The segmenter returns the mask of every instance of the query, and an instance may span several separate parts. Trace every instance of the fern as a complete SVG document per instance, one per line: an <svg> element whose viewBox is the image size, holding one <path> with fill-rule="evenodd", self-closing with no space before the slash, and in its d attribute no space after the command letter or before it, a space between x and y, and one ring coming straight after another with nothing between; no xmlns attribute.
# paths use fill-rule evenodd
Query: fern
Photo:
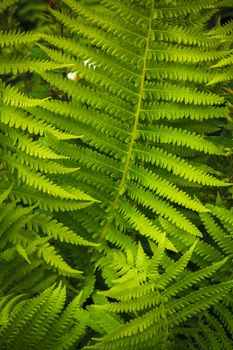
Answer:
<svg viewBox="0 0 233 350"><path fill-rule="evenodd" d="M54 23L42 33L13 30L0 32L1 51L0 70L0 237L0 277L1 285L0 312L0 339L2 349L72 349L76 346L83 349L231 349L232 319L231 277L232 239L232 211L218 204L213 205L217 190L229 196L230 178L217 162L230 154L231 144L225 124L230 121L228 99L224 93L224 88L231 72L232 50L232 22L209 29L208 22L221 6L230 6L228 1L223 1L117 0L87 1L63 0L62 4L53 6L49 13ZM4 0L0 5L0 12L15 2ZM39 89L35 91L31 87L38 83ZM226 137L219 134L225 128Z"/></svg>
<svg viewBox="0 0 233 350"><path fill-rule="evenodd" d="M0 75L12 73L15 74L21 73L25 73L29 71L31 72L36 71L34 72L39 72L47 70L51 70L56 69L63 68L64 66L60 64L54 64L50 61L36 60L33 61L32 59L28 60L20 60L14 59L16 60L11 60L10 62L7 60L3 60L0 62L1 64Z"/></svg>
<svg viewBox="0 0 233 350"><path fill-rule="evenodd" d="M116 252L106 258L108 260L100 263L104 267L109 265L116 277L112 280L113 285L108 291L100 293L116 300L116 301L93 306L97 309L120 313L126 312L131 314L131 321L121 324L106 335L99 339L96 345L85 347L88 349L117 349L124 346L128 349L152 348L156 346L165 346L170 343L169 337L171 337L174 349L177 346L173 337L179 333L179 324L184 322L193 316L198 310L203 312L220 299L219 295L227 293L231 287L231 282L224 282L219 284L209 286L208 284L198 289L198 282L209 277L227 261L225 260L221 261L201 270L194 272L189 272L186 268L194 250L195 252L195 244L177 261L169 261L168 267L166 267L166 259L164 255L164 241L156 249L152 246L154 253L150 260L140 245L132 266L128 259L121 256ZM188 322L184 331L185 336L189 334ZM160 273L160 263L163 267L164 273ZM192 291L190 287L195 284L196 290ZM222 335L226 337L224 330ZM226 343L230 346L228 339ZM185 294L182 291L187 290Z"/></svg>
<svg viewBox="0 0 233 350"><path fill-rule="evenodd" d="M31 299L26 299L25 296L21 296L22 301L17 297L18 301L17 306L13 307L16 302L16 297L9 300L5 300L1 308L1 315L6 319L6 323L1 329L0 335L2 340L1 347L5 349L10 349L13 347L16 349L33 347L33 349L69 349L83 334L86 324L86 316L82 311L80 307L80 294L65 308L66 290L61 284L57 287L53 286L47 289L38 296ZM46 319L46 326L43 324ZM8 314L7 319L5 315Z"/></svg>
<svg viewBox="0 0 233 350"><path fill-rule="evenodd" d="M45 102L40 106L53 114L70 115L77 130L83 134L82 143L77 148L74 142L69 142L62 152L60 144L49 143L60 154L73 158L77 153L81 155L72 159L82 168L83 176L70 174L86 191L91 182L91 173L95 171L95 182L89 190L91 195L103 202L105 196L97 195L95 188L100 188L103 178L105 183L103 188L111 199L106 202L107 218L104 210L99 220L100 225L98 229L100 238L105 237L107 231L114 229L115 214L117 217L117 226L124 227L125 220L143 235L146 235L136 222L148 222L148 228L155 225L146 212L147 203L144 196L150 196L151 206L158 206L153 201L153 194L145 181L144 173L150 171L154 177L154 189L160 186L163 193L164 178L156 185L158 167L190 181L212 186L227 185L205 172L197 165L193 166L188 161L178 157L170 151L166 151L165 144L171 144L175 150L175 145L193 149L197 152L224 154L222 150L209 139L204 148L205 142L198 133L190 133L184 129L176 129L169 122L172 118L171 112L164 110L163 123L156 129L151 128L151 122L157 115L156 110L149 114L149 105L154 99L158 101L154 108L159 108L171 101L172 107L177 109L176 119L183 117L183 109L187 110L186 117L192 117L193 107L197 110L196 119L200 118L204 107L208 111L207 105L211 105L210 109L216 114L224 99L210 91L206 92L192 64L195 63L195 68L202 67L202 62L208 59L215 61L225 52L216 50L216 56L213 51L216 46L216 41L205 36L201 45L196 45L195 49L191 46L196 44L190 33L190 39L177 40L180 46L166 44L166 40L175 29L169 28L165 20L173 14L173 9L156 10L153 4L127 4L128 11L132 14L130 22L139 22L141 16L135 13L143 13L144 26L132 27L122 9L123 4L114 5L110 2L103 2L107 8L119 8L119 16L115 17L112 11L106 11L106 15L73 1L64 1L73 10L74 18L69 17L63 13L52 11L56 19L89 41L89 47L79 43L77 49L70 38L66 44L51 35L44 39L63 51L41 47L50 58L62 63L67 61L76 62L76 72L83 80L77 83L62 79L57 75L46 73L41 76L48 82L67 92L70 100L66 103ZM159 68L162 61L161 72L167 72L165 61L172 63L178 60L187 71L179 73L187 83L178 84L176 77L166 75L166 83L154 83L147 72L153 65ZM159 45L166 54L156 54L154 35L154 17L161 17L162 10L165 14L163 22L160 23L161 32L166 25L168 33L166 37L159 36ZM129 199L131 184L138 186L138 177L144 189L143 195ZM95 70L86 67L79 61L87 58L97 66ZM83 168L82 153L91 146L89 159ZM107 104L97 102L99 92L108 101L112 101L113 109ZM204 7L201 3L193 11L191 6L188 11L194 14ZM185 3L183 9L174 7L174 16L178 15L179 11L186 11ZM134 209L134 204L142 206L142 214ZM102 157L101 166L97 165L97 154ZM189 31L184 28L180 30L189 38ZM191 89L189 85L186 72L190 72L189 81L193 84ZM121 210L122 204L127 202L127 209ZM127 125L124 120L125 116L123 109L127 112ZM173 207L177 201L169 197ZM78 23L75 19L75 15L81 17ZM189 222L183 228L189 230ZM177 225L182 225L177 216ZM168 205L161 199L161 205ZM104 219L107 224L101 224ZM172 82L176 78L176 85ZM138 171L138 176L133 175ZM201 145L198 145L198 137ZM179 204L184 205L182 200Z"/></svg>
<svg viewBox="0 0 233 350"><path fill-rule="evenodd" d="M44 37L40 34L25 33L15 32L9 32L11 33L1 31L0 33L0 37L1 47L5 47L5 46L21 44L35 42L41 38L42 37Z"/></svg>
<svg viewBox="0 0 233 350"><path fill-rule="evenodd" d="M6 276L9 276L5 288L4 284L1 288L8 290L9 286L10 278L11 269L20 257L23 272L25 267L22 263L22 259L32 265L32 269L37 268L39 262L41 268L46 267L52 270L55 268L60 275L67 276L74 276L79 277L82 272L71 268L58 252L51 242L52 239L75 245L91 245L96 246L78 235L51 217L47 213L41 214L36 212L35 206L24 207L18 204L14 201L10 201L1 203L0 217L1 223L0 237L1 236L0 252L1 267L5 266L6 269L1 271L0 278L3 283ZM10 195L11 189L2 193L2 201ZM14 277L14 281L21 277L21 268ZM33 261L37 263L33 266ZM8 264L7 269L6 264Z"/></svg>

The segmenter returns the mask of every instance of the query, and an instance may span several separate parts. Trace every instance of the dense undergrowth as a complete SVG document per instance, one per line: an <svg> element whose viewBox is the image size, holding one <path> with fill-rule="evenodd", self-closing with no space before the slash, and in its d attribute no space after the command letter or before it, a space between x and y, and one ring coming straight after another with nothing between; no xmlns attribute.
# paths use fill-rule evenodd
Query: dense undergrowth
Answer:
<svg viewBox="0 0 233 350"><path fill-rule="evenodd" d="M120 0L86 1L69 0L53 1L1 0L0 5L0 219L0 350L53 350L92 349L108 350L201 349L232 350L232 273L233 231L232 188L232 72L233 1Z"/></svg>

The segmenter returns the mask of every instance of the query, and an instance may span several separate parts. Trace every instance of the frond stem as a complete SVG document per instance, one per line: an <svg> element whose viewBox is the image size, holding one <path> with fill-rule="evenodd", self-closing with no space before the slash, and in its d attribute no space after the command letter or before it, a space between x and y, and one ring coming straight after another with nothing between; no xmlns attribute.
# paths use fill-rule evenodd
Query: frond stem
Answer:
<svg viewBox="0 0 233 350"><path fill-rule="evenodd" d="M137 129L141 110L145 80L146 71L147 67L148 54L149 50L149 45L152 27L154 0L153 0L151 6L151 13L149 22L148 31L144 56L143 61L143 65L142 69L141 80L138 91L138 101L135 108L135 118L131 134L131 138L123 172L121 180L115 198L112 203L109 213L108 220L102 230L102 233L99 239L103 239L105 235L107 229L112 220L115 211L120 198L123 193L124 193L126 181L130 165L130 163L133 151L133 147L137 133Z"/></svg>

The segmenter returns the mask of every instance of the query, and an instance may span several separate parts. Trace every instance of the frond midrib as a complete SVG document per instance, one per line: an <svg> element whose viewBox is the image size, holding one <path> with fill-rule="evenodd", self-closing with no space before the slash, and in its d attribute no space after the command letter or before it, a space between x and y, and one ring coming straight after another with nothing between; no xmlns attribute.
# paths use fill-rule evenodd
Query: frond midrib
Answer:
<svg viewBox="0 0 233 350"><path fill-rule="evenodd" d="M148 31L147 35L144 55L143 60L143 64L141 77L141 81L139 85L138 94L138 100L135 109L135 118L131 134L131 138L129 144L129 146L123 172L118 189L109 211L108 219L105 225L102 230L100 238L104 238L106 232L112 220L114 214L117 208L118 204L120 198L124 192L128 173L130 168L130 163L134 149L133 148L137 135L137 130L140 117L141 110L143 97L144 87L146 75L149 47L151 35L153 15L154 1L152 1L151 7L151 11L149 20L148 25Z"/></svg>

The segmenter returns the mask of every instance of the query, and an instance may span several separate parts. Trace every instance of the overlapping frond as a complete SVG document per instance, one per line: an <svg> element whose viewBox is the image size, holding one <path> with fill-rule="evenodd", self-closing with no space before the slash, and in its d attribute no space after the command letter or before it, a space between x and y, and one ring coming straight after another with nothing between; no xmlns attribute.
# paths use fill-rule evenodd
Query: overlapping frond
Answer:
<svg viewBox="0 0 233 350"><path fill-rule="evenodd" d="M108 263L102 261L101 265L113 269L116 276L113 281L113 285L109 290L99 292L115 301L104 300L99 304L92 306L96 311L101 310L111 313L131 313L130 321L120 324L116 328L109 331L107 335L99 333L103 336L93 345L85 349L121 349L123 346L128 349L136 349L149 348L169 344L171 340L175 349L179 337L173 339L174 335L180 334L180 328L184 327L187 331L183 333L186 337L192 329L186 321L199 313L204 311L221 300L231 289L232 283L228 281L213 285L209 285L207 281L212 275L226 263L226 259L194 272L188 271L187 266L195 249L196 242L178 261L170 261L167 267L164 251L165 246L162 240L157 249L153 249L153 256L149 259L139 244L135 257L128 258L115 252L107 257ZM231 344L222 326L222 331L221 335L227 344ZM207 326L212 326L207 312L206 318L209 322ZM201 336L202 329L198 327L197 335ZM192 284L196 286L195 291L191 289ZM162 264L164 273L159 272ZM103 318L107 320L108 316L103 314ZM153 264L157 258L157 265ZM201 285L203 279L206 284Z"/></svg>
<svg viewBox="0 0 233 350"><path fill-rule="evenodd" d="M80 341L78 348L109 350L199 349L230 350L232 329L231 269L233 220L231 211L219 206L208 205L202 193L204 185L207 197L213 199L216 187L222 187L225 192L230 184L216 165L218 157L228 155L227 139L222 140L219 131L229 116L228 106L220 83L228 81L232 70L232 22L209 29L207 23L218 6L229 6L229 1L145 0L103 0L95 6L89 6L88 1L63 0L59 11L55 5L50 12L56 23L61 23L62 33L0 32L0 46L5 58L0 59L0 278L2 294L0 301L0 342L5 349L59 350L72 349L88 327L84 341ZM15 77L25 76L39 80L43 90L34 92L22 88ZM19 46L23 47L21 56L11 54L9 47ZM66 295L64 284L69 290L69 299L76 297L64 310ZM12 4L13 0L4 0L0 5L0 12ZM32 48L31 52L24 56L26 46ZM78 294L83 281L83 293Z"/></svg>
<svg viewBox="0 0 233 350"><path fill-rule="evenodd" d="M29 264L31 264L33 269L39 265L52 269L55 268L60 275L69 276L80 276L81 271L71 268L52 244L52 240L75 245L96 246L96 245L79 236L70 229L48 215L47 213L41 214L36 212L36 205L25 207L7 199L10 195L11 188L2 193L1 198L0 216L1 224L0 234L1 238L0 251L0 260L1 268L0 279L2 284L2 288L8 290L9 286L9 280L4 287L4 280L14 265L19 259L24 260ZM22 266L22 272L20 268L15 274L15 280L22 277L23 270L26 266ZM33 266L36 261L36 265ZM7 262L9 266L6 266Z"/></svg>
<svg viewBox="0 0 233 350"><path fill-rule="evenodd" d="M227 109L223 106L225 97L217 95L212 88L206 89L205 84L214 78L214 73L209 68L227 53L218 49L218 40L211 36L203 35L203 27L191 32L188 23L171 25L170 18L188 14L195 17L200 11L207 11L216 4L214 0L204 4L200 2L191 4L184 1L180 4L169 5L165 0L155 5L154 1L142 2L103 1L103 12L72 0L63 1L72 11L72 17L61 11L52 10L52 15L73 33L83 39L77 41L69 37L60 41L58 37L45 35L44 38L53 48L40 47L51 59L60 63L69 62L74 63L74 70L80 78L77 82L50 72L41 73L44 80L68 94L68 102L44 101L41 108L49 112L49 120L58 120L58 115L63 116L76 130L83 135L81 143L68 141L63 149L54 141L50 143L51 148L62 155L71 157L80 169L79 173L71 174L70 183L75 179L85 191L89 189L89 194L101 201L103 209L96 222L96 236L103 238L110 232L120 228L128 235L135 231L158 242L161 230L153 219L159 215L164 215L179 227L196 235L201 235L193 223L182 214L178 214L180 209L177 204L199 211L207 211L200 203L194 205L195 199L160 175L160 169L194 183L211 186L224 186L228 184L213 177L211 167L207 171L179 155L176 148L191 149L197 155L201 153L212 154L224 154L225 150L210 140L205 139L201 129L196 128L195 133L181 127L177 128L170 121L186 118L199 120L220 118L227 115ZM154 120L160 120L160 124L155 127L151 126ZM131 190L141 185L142 191ZM176 248L167 241L167 247ZM169 202L164 202L160 196L166 198Z"/></svg>
<svg viewBox="0 0 233 350"><path fill-rule="evenodd" d="M58 64L48 61L42 60L24 59L24 60L15 58L17 59L6 60L2 59L1 58L0 65L0 75L12 73L14 74L30 72L38 72L62 68L68 64L61 65L63 64L56 63Z"/></svg>
<svg viewBox="0 0 233 350"><path fill-rule="evenodd" d="M0 31L0 47L5 47L5 46L22 44L35 42L39 40L44 35L37 33L24 33L15 31L9 32Z"/></svg>
<svg viewBox="0 0 233 350"><path fill-rule="evenodd" d="M232 20L230 21L224 25L219 25L210 32L210 37L219 40L224 43L229 48L225 55L218 62L212 66L216 71L215 77L212 78L209 82L209 84L215 84L232 80L232 76L233 72L232 73L233 55L233 48L232 44L233 44L232 38L233 30L233 22Z"/></svg>
<svg viewBox="0 0 233 350"><path fill-rule="evenodd" d="M56 349L63 350L68 349L81 338L86 327L86 316L80 307L80 295L77 296L69 305L65 307L66 297L66 288L60 284L57 287L54 285L44 291L39 295L31 299L26 298L24 295L16 297L12 295L10 300L6 298L2 300L0 313L3 320L5 321L0 331L1 346L5 349L19 348L47 349Z"/></svg>
<svg viewBox="0 0 233 350"><path fill-rule="evenodd" d="M176 18L181 16L185 16L191 14L195 14L206 8L208 9L215 4L216 0L211 0L204 3L199 0L197 1L182 1L179 3L175 2L174 4L169 3L171 2L164 1L158 2L160 3L156 6L155 4L155 7L153 11L153 17L162 19L165 18Z"/></svg>

